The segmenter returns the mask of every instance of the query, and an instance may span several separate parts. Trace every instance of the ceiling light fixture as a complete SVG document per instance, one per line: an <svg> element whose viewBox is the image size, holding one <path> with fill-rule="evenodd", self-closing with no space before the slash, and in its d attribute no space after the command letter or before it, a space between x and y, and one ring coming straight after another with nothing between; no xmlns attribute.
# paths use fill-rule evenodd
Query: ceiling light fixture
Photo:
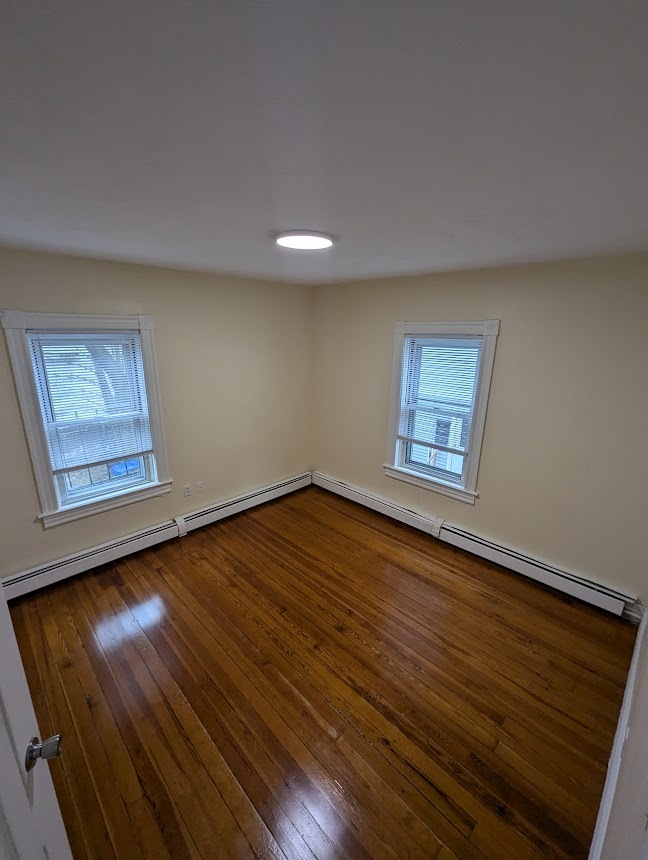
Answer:
<svg viewBox="0 0 648 860"><path fill-rule="evenodd" d="M297 250L305 250L309 251L326 249L332 247L333 243L333 237L324 233L304 230L294 230L282 232L275 235L275 242L282 247Z"/></svg>

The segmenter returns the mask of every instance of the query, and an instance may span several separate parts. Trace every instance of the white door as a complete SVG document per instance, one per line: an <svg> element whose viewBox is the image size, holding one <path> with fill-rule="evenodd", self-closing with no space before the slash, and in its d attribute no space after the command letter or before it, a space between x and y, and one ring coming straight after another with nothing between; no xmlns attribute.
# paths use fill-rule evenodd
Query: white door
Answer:
<svg viewBox="0 0 648 860"><path fill-rule="evenodd" d="M35 737L41 739L6 600L0 582L0 858L10 860L71 860L71 854L47 761L39 759L28 773L24 763L28 744Z"/></svg>

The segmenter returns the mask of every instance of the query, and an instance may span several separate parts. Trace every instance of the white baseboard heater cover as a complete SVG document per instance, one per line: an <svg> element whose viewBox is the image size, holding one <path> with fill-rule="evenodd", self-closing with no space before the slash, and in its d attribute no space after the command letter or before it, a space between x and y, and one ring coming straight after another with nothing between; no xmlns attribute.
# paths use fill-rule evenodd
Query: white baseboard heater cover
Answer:
<svg viewBox="0 0 648 860"><path fill-rule="evenodd" d="M25 571L2 580L7 599L11 599L52 584L72 576L175 537L179 534L175 522L171 520L115 540Z"/></svg>
<svg viewBox="0 0 648 860"><path fill-rule="evenodd" d="M444 524L439 537L446 542L480 556L563 592L588 602L619 615L623 614L627 603L634 603L633 598L566 571L553 567L542 561L477 536L456 527Z"/></svg>
<svg viewBox="0 0 648 860"><path fill-rule="evenodd" d="M2 580L7 599L18 597L69 577L170 539L176 538L190 530L216 521L307 486L311 483L311 473L305 473L274 484L156 525L147 529L13 575Z"/></svg>
<svg viewBox="0 0 648 860"><path fill-rule="evenodd" d="M471 533L437 517L429 517L395 504L321 473L315 472L302 474L251 492L181 516L140 531L13 575L2 581L8 599L14 598L167 540L181 536L192 530L294 491L313 483L429 534L568 594L619 615L624 615L637 623L641 620L643 608L634 595L624 594L575 574L552 566L543 561Z"/></svg>
<svg viewBox="0 0 648 860"><path fill-rule="evenodd" d="M428 517L385 500L370 493L318 472L313 472L313 483L423 531L442 540L563 592L618 615L623 615L638 623L643 613L643 608L634 595L623 593L571 572L557 568L541 560L469 532L437 517Z"/></svg>
<svg viewBox="0 0 648 860"><path fill-rule="evenodd" d="M192 530L232 515L259 504L264 503L301 488L310 485L312 481L310 472L300 475L230 500L187 514L183 518L188 532Z"/></svg>

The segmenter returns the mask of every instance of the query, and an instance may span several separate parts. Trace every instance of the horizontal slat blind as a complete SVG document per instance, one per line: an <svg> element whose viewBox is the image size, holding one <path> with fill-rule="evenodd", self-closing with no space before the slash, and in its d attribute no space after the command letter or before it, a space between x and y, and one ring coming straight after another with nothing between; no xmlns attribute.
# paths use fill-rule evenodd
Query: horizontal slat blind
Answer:
<svg viewBox="0 0 648 860"><path fill-rule="evenodd" d="M60 472L93 464L134 457L151 451L152 445L139 332L65 333L32 332L28 335L37 388L53 471Z"/></svg>
<svg viewBox="0 0 648 860"><path fill-rule="evenodd" d="M467 337L421 337L409 336L405 343L398 438L410 446L409 455L413 465L419 464L441 474L446 473L449 479L456 482L460 481L469 448L483 340L481 336Z"/></svg>

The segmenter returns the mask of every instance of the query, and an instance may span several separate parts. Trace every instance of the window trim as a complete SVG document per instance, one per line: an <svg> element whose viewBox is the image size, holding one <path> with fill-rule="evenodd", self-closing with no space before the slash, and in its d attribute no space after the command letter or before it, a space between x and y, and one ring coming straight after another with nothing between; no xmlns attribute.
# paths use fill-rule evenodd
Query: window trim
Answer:
<svg viewBox="0 0 648 860"><path fill-rule="evenodd" d="M391 396L387 458L383 468L385 475L450 497L463 502L474 505L479 495L476 488L497 337L499 332L499 320L485 320L462 322L414 322L400 321L395 325ZM483 342L470 442L465 472L465 481L462 487L433 477L426 477L418 471L403 466L398 460L398 431L400 419L401 391L405 339L410 336L445 336L466 336L475 335L483 337Z"/></svg>
<svg viewBox="0 0 648 860"><path fill-rule="evenodd" d="M151 316L142 314L127 315L32 313L5 309L0 315L5 334L41 508L38 518L46 528L55 526L145 499L171 492L172 480L169 474L165 439L164 435L154 343L154 324ZM57 496L29 350L27 330L76 331L139 331L151 430L156 466L156 480L143 486L123 489L101 499L87 500L61 507Z"/></svg>

